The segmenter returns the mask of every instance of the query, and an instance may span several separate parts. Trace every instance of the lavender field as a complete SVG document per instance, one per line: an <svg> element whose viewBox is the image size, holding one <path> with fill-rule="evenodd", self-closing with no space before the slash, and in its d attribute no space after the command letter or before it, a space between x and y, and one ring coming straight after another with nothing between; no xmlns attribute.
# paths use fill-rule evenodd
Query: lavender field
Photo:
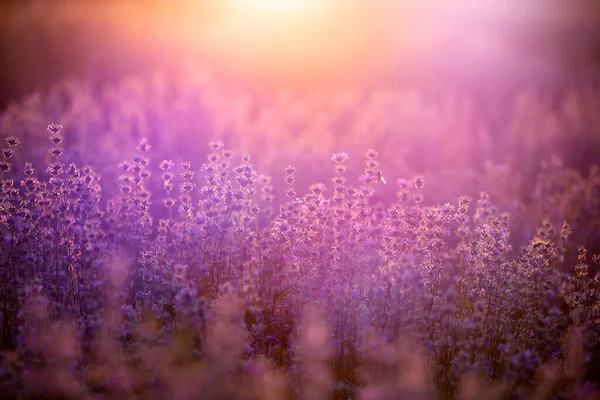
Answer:
<svg viewBox="0 0 600 400"><path fill-rule="evenodd" d="M189 62L165 71L159 68L111 80L72 77L58 80L6 106L0 116L0 399L365 399L600 399L600 86L578 82L551 89L534 83L486 100L475 92L458 88L363 85L287 90L244 85L240 78Z"/></svg>

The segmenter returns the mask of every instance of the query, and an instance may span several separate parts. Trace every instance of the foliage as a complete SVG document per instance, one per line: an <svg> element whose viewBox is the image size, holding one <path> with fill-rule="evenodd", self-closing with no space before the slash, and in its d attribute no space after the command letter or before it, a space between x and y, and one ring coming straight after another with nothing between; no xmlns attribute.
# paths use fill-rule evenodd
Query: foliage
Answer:
<svg viewBox="0 0 600 400"><path fill-rule="evenodd" d="M598 168L585 175L555 161L540 168L526 198L520 196L525 186L500 186L502 166L489 163L481 181L500 192L470 193L436 204L426 198L431 172L394 183L381 154L368 149L362 174L355 180L351 176L357 163L345 152L331 155L330 184L313 183L300 190L296 181L303 170L282 163L273 174L281 184L258 172L248 153L237 156L219 140L210 141L204 162L172 161L161 156L177 149L168 142L166 122L176 117L152 119L153 105L133 113L147 112L146 129L149 139L138 138L137 150L118 162L123 147L115 142L135 137L129 126L113 126L97 144L101 152L91 153L90 137L70 137L68 121L79 127L94 121L94 102L83 94L60 119L67 126L48 124L49 150L33 143L40 104L26 104L5 113L3 120L10 129L0 166L0 319L2 323L0 389L9 398L238 398L242 399L317 398L581 398L594 393L600 380L600 279L597 273L600 257L573 240L598 235ZM104 116L130 112L125 101L111 106ZM182 108L191 93L183 89L177 101ZM89 153L91 165L79 163ZM215 136L227 136L222 126Z"/></svg>

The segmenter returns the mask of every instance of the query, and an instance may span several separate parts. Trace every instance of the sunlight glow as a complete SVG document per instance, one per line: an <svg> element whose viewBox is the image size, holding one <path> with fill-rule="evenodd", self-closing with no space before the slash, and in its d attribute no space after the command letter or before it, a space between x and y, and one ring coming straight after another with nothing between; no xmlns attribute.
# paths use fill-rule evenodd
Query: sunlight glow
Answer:
<svg viewBox="0 0 600 400"><path fill-rule="evenodd" d="M222 65L231 66L232 71L254 76L258 73L267 79L278 79L282 77L289 82L303 79L335 69L349 71L357 66L355 60L359 54L364 57L364 52L358 48L362 46L360 37L363 33L361 29L350 29L354 26L361 26L357 17L348 3L334 0L224 0L219 14L211 30L204 33L205 42Z"/></svg>
<svg viewBox="0 0 600 400"><path fill-rule="evenodd" d="M234 0L235 5L246 11L250 11L254 13L260 13L266 16L276 17L297 16L302 13L314 11L324 1L312 0Z"/></svg>
<svg viewBox="0 0 600 400"><path fill-rule="evenodd" d="M578 16L569 14L567 6L537 7L538 0L527 2L528 6L521 6L518 0L459 0L452 2L441 0L171 0L155 0L140 13L138 0L116 0L110 11L110 22L120 34L122 40L128 40L132 45L164 43L174 52L209 63L212 68L257 84L324 85L339 82L353 84L358 82L401 77L412 82L423 80L432 85L444 85L450 77L471 84L476 80L487 82L503 76L551 74L559 60L550 60L546 44L547 32L567 32L568 21L577 20ZM80 19L89 14L81 11L72 18ZM559 22L564 28L551 28ZM155 56L165 58L162 51Z"/></svg>

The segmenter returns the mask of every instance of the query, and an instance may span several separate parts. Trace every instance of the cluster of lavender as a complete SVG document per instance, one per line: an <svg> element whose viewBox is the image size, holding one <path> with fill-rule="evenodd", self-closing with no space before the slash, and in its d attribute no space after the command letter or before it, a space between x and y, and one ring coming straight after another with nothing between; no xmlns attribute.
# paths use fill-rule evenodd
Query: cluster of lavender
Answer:
<svg viewBox="0 0 600 400"><path fill-rule="evenodd" d="M226 80L193 67L175 72L132 77L113 84L96 85L91 82L72 79L52 85L47 92L40 92L10 106L0 117L0 128L7 134L17 132L24 144L39 138L48 120L61 120L68 131L69 157L83 159L104 174L103 165L112 166L123 157L114 149L134 147L142 137L148 137L155 148L165 152L165 157L176 154L185 159L206 155L205 142L227 139L253 154L263 153L257 163L262 167L280 166L292 162L306 174L316 175L310 165L340 149L338 143L343 142L347 150L378 148L385 170L402 177L428 172L453 174L453 185L441 185L428 177L428 198L432 198L431 188L458 196L470 187L458 177L468 169L480 172L487 159L512 168L511 175L523 175L523 182L508 182L528 191L541 161L553 154L562 158L568 166L576 165L585 176L589 158L597 154L600 148L596 132L600 129L598 88L568 87L554 92L525 87L509 95L478 99L475 94L456 90L441 91L434 96L417 90L389 89L268 93L237 85L223 84ZM27 159L42 157L45 150L26 148ZM491 191L486 178L476 186ZM359 161L350 159L351 168L359 168ZM278 152L263 152L266 146L277 148ZM89 154L89 148L94 148L97 154Z"/></svg>
<svg viewBox="0 0 600 400"><path fill-rule="evenodd" d="M20 141L8 136L0 165L0 346L4 351L0 366L0 389L15 396L197 398L362 398L366 399L479 397L483 393L512 398L573 398L592 391L600 381L600 274L600 257L570 243L571 225L547 220L537 228L535 238L515 249L511 236L510 216L493 204L489 194L482 192L477 199L462 195L453 204L427 205L424 200L425 179L398 180L396 200L390 205L377 200L375 189L387 183L374 150L367 151L365 170L355 185L347 176L347 153L332 154L332 184L314 183L304 195L295 188L296 167L284 167L285 200L278 205L272 180L258 173L247 154L239 159L219 141L212 142L204 164L153 159L150 143L142 138L132 156L119 164L118 191L110 190L108 200L101 195L100 176L90 167L64 162L62 125L49 124L49 163L25 163L21 176L12 172Z"/></svg>

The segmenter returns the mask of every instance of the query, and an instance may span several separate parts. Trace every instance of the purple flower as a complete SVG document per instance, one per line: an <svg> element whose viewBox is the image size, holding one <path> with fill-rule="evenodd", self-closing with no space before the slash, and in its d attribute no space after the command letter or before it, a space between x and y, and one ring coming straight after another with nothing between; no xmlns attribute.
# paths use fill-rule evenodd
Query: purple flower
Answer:
<svg viewBox="0 0 600 400"><path fill-rule="evenodd" d="M6 138L6 140L7 144L11 147L15 147L19 145L20 143L19 139L13 136L10 136Z"/></svg>
<svg viewBox="0 0 600 400"><path fill-rule="evenodd" d="M62 130L63 126L59 124L53 123L52 123L47 126L47 130L53 134L57 134Z"/></svg>

